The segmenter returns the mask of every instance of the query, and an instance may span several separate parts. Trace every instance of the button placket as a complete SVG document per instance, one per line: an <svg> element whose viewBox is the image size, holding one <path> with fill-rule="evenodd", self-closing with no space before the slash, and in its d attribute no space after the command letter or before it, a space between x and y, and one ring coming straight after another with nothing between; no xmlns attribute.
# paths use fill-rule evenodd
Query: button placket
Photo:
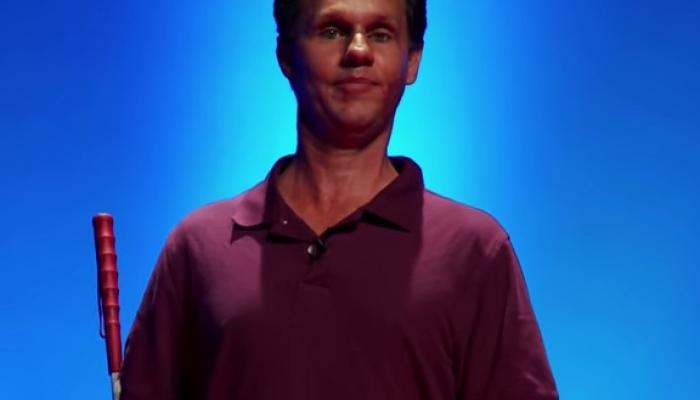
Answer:
<svg viewBox="0 0 700 400"><path fill-rule="evenodd" d="M304 250L308 259L308 268L306 274L302 280L302 284L320 287L329 288L331 276L331 259L328 258L330 249L327 245L329 237L325 231L324 233L311 242L306 242Z"/></svg>

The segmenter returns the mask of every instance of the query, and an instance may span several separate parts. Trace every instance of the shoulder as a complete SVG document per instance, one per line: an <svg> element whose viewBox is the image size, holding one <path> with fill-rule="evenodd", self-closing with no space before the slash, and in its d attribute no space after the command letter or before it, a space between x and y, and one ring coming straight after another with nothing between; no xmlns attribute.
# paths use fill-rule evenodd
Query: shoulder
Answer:
<svg viewBox="0 0 700 400"><path fill-rule="evenodd" d="M443 196L426 189L423 198L423 226L429 236L437 238L442 241L446 240L452 245L469 247L473 250L479 250L482 254L491 252L509 238L508 233L495 217L483 210Z"/></svg>
<svg viewBox="0 0 700 400"><path fill-rule="evenodd" d="M243 218L254 219L262 216L264 201L264 182L263 182L231 198L215 201L200 207L191 212L180 221L171 232L167 241L173 244L184 244L200 246L207 243L219 243L224 244L230 242L234 218Z"/></svg>

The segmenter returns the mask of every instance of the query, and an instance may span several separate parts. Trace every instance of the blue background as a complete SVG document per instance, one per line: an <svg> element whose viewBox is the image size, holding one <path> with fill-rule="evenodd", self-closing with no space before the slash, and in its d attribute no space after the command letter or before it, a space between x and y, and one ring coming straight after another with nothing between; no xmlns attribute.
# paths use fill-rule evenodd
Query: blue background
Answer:
<svg viewBox="0 0 700 400"><path fill-rule="evenodd" d="M398 114L390 153L412 155L422 166L429 188L492 212L510 232L524 268L562 399L700 399L698 216L700 197L700 5L697 1L597 0L503 2L429 0L429 26L420 80L408 90ZM262 179L275 159L294 150L295 101L276 65L271 1L124 1L120 2L5 0L0 7L0 269L0 391L2 398L108 399L109 393L104 346L98 335L91 215L102 210L115 214L120 266L123 335L128 331L159 249L172 226L189 211L211 200L232 196Z"/></svg>

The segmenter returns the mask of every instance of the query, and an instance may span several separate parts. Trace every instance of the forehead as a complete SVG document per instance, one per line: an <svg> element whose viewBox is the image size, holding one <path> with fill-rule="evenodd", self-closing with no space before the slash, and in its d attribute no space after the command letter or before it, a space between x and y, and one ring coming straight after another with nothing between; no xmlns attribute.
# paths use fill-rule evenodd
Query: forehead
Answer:
<svg viewBox="0 0 700 400"><path fill-rule="evenodd" d="M341 17L350 19L365 20L374 20L379 19L392 21L400 25L405 19L405 0L304 0L303 5L304 10L303 14L312 20L324 19L331 17Z"/></svg>

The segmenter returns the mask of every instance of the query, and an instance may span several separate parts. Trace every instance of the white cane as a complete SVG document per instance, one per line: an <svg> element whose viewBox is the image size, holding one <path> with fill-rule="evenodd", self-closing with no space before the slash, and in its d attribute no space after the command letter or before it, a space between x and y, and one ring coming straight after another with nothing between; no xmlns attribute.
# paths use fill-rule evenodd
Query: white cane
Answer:
<svg viewBox="0 0 700 400"><path fill-rule="evenodd" d="M121 338L119 316L119 295L117 261L115 246L115 239L113 227L113 219L111 215L101 213L93 217L93 224L98 274L98 309L100 325L100 336L105 339L107 352L108 366L111 382L113 400L119 400L121 389L119 376L122 364Z"/></svg>

